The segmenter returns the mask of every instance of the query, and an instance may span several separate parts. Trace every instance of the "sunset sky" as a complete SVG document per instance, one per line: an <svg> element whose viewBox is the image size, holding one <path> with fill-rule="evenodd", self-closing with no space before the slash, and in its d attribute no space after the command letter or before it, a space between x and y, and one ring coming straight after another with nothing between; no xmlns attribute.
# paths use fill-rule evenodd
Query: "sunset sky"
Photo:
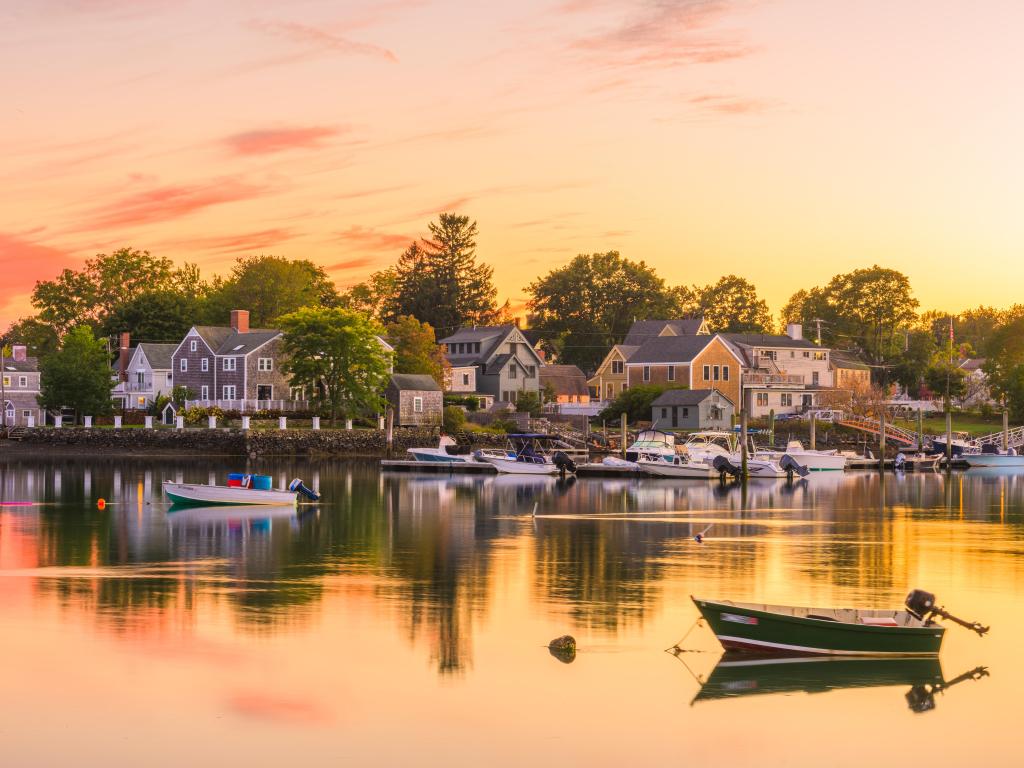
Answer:
<svg viewBox="0 0 1024 768"><path fill-rule="evenodd" d="M1011 304L1022 299L1024 140L1020 43L1024 6L1019 2L776 0L520 0L514 3L399 0L344 2L337 0L3 0L0 9L0 264L3 268L0 325L28 312L31 286L96 253L128 245L199 265L206 276L226 270L237 256L264 253L315 260L342 288L391 263L439 210L467 213L480 223L479 256L494 266L500 297L521 306L526 283L579 253L614 249L655 266L670 283L707 283L730 271L753 280L776 313L794 290L822 283L838 272L876 263L906 271L925 309Z"/></svg>

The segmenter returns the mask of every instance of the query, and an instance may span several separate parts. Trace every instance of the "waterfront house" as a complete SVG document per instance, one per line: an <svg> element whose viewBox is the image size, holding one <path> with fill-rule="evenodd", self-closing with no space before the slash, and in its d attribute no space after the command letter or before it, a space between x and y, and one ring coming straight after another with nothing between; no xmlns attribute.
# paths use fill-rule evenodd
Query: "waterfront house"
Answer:
<svg viewBox="0 0 1024 768"><path fill-rule="evenodd" d="M856 354L848 351L832 349L829 356L829 361L833 376L833 386L838 389L852 391L862 389L870 385L870 367L859 359Z"/></svg>
<svg viewBox="0 0 1024 768"><path fill-rule="evenodd" d="M668 320L642 320L634 321L622 343L628 346L638 347L654 338L668 336L688 336L711 335L707 323L702 317Z"/></svg>
<svg viewBox="0 0 1024 768"><path fill-rule="evenodd" d="M174 385L187 387L190 393L187 405L216 406L231 410L282 409L286 410L307 407L300 389L291 387L288 379L281 370L283 359L283 332L273 329L250 329L248 310L231 310L230 327L208 326L193 326L172 353L172 373Z"/></svg>
<svg viewBox="0 0 1024 768"><path fill-rule="evenodd" d="M590 396L586 378L581 369L574 365L545 365L540 368L540 385L543 392L552 396L554 402L559 404L572 403L590 403Z"/></svg>
<svg viewBox="0 0 1024 768"><path fill-rule="evenodd" d="M442 419L443 401L443 391L431 375L416 374L392 374L386 389L386 398L395 415L394 422L395 426L414 426L439 425Z"/></svg>
<svg viewBox="0 0 1024 768"><path fill-rule="evenodd" d="M801 324L789 324L786 334L749 334L727 333L720 335L743 361L742 394L737 401L753 418L767 417L773 409L776 414L799 413L818 407L822 392L833 388L833 370L830 366L830 350L819 346L804 338Z"/></svg>
<svg viewBox="0 0 1024 768"><path fill-rule="evenodd" d="M45 420L45 415L40 407L37 399L40 392L40 377L37 358L27 356L27 347L23 345L11 345L11 356L3 358L2 370L4 423L8 426L18 426L41 425Z"/></svg>
<svg viewBox="0 0 1024 768"><path fill-rule="evenodd" d="M130 339L129 333L122 333L120 340L117 383L111 393L115 408L123 410L144 410L149 408L159 394L170 395L174 385L172 370L172 357L178 344L141 343L132 348L129 343Z"/></svg>
<svg viewBox="0 0 1024 768"><path fill-rule="evenodd" d="M516 325L507 324L497 326L463 327L453 334L439 341L450 364L456 381L466 381L465 377L472 368L473 391L503 402L516 402L520 392L529 391L539 395L539 370L543 363L536 351ZM469 394L474 392L451 389L452 393Z"/></svg>
<svg viewBox="0 0 1024 768"><path fill-rule="evenodd" d="M709 389L690 390L686 389L671 389L660 395L652 404L651 422L654 427L663 430L688 429L731 429L736 405L720 391Z"/></svg>
<svg viewBox="0 0 1024 768"><path fill-rule="evenodd" d="M735 348L725 341L722 334L697 336L661 336L650 339L638 348L625 363L627 386L658 384L666 386L716 390L722 393L734 404L740 401L740 389L744 360Z"/></svg>
<svg viewBox="0 0 1024 768"><path fill-rule="evenodd" d="M958 366L965 374L966 393L961 400L961 406L976 407L983 405L995 405L997 401L992 397L988 382L988 377L983 367L986 362L986 358L967 358L959 361Z"/></svg>

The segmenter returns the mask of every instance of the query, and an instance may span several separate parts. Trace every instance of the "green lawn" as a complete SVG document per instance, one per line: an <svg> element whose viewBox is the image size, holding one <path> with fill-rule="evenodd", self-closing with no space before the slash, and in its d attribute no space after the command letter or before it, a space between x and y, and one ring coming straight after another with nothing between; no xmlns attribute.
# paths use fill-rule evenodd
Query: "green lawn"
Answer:
<svg viewBox="0 0 1024 768"><path fill-rule="evenodd" d="M954 413L952 419L952 429L956 432L965 432L974 437L993 433L1002 430L1002 416L998 414L988 419L984 419L977 414ZM943 414L929 416L925 414L924 423L924 433L929 434L941 434L945 432L945 418ZM896 419L895 425L908 430L916 432L917 428L917 419L910 420Z"/></svg>

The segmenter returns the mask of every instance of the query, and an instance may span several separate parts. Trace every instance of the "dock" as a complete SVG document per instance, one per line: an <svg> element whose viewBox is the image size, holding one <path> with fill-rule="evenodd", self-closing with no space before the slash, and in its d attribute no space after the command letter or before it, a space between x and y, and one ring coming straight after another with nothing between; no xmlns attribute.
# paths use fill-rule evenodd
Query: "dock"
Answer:
<svg viewBox="0 0 1024 768"><path fill-rule="evenodd" d="M381 470L397 472L420 472L436 474L457 474L490 475L499 473L494 466L485 462L434 462L410 460L396 460L382 459L380 463ZM621 478L642 477L642 474L629 467L610 466L599 463L587 463L578 465L575 475L581 478L589 477L598 478ZM880 462L876 459L849 459L845 471L878 471ZM885 470L892 471L894 467L894 459L886 459L883 466ZM968 467L965 462L954 460L952 467L962 469ZM913 468L907 467L906 472L913 472Z"/></svg>

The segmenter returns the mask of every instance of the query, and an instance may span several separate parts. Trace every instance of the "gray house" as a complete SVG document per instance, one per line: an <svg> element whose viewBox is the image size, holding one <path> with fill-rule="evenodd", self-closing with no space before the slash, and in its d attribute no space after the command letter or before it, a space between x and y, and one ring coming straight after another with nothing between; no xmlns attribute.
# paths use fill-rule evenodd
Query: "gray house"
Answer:
<svg viewBox="0 0 1024 768"><path fill-rule="evenodd" d="M393 374L386 389L386 398L395 415L395 426L407 426L440 425L443 407L443 392L432 376L415 374Z"/></svg>
<svg viewBox="0 0 1024 768"><path fill-rule="evenodd" d="M121 409L147 409L154 401L159 394L170 395L174 386L172 371L172 358L178 344L141 343L132 349L128 345L128 333L123 333L118 364L118 381L111 393L115 406Z"/></svg>
<svg viewBox="0 0 1024 768"><path fill-rule="evenodd" d="M652 424L659 429L727 429L731 428L735 407L731 400L717 390L699 389L701 390L673 389L663 393L652 404Z"/></svg>
<svg viewBox="0 0 1024 768"><path fill-rule="evenodd" d="M13 344L10 357L4 357L2 374L4 395L2 406L4 414L4 423L8 426L23 426L43 424L45 415L37 400L40 390L40 377L37 358L27 356L27 346Z"/></svg>
<svg viewBox="0 0 1024 768"><path fill-rule="evenodd" d="M490 395L501 402L516 402L520 393L526 391L540 395L539 370L544 362L519 328L513 324L495 326L465 327L460 329L454 334L439 341L453 369L473 368L475 372L475 388L477 392Z"/></svg>

